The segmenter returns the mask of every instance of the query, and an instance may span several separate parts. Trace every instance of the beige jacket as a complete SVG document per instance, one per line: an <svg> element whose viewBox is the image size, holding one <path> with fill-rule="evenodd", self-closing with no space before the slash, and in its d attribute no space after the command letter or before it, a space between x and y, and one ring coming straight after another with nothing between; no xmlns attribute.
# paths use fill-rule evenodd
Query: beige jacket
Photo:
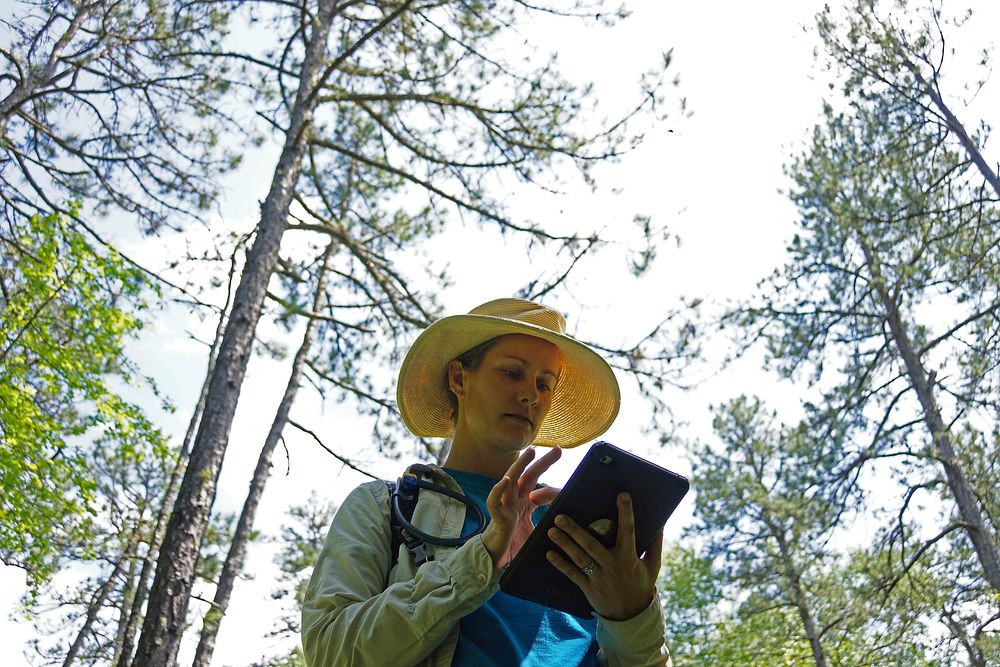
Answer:
<svg viewBox="0 0 1000 667"><path fill-rule="evenodd" d="M309 583L302 610L302 641L307 665L311 667L407 667L449 667L457 645L460 619L483 604L496 592L502 569L494 569L491 558L478 535L459 548L431 547L435 559L416 569L405 547L401 547L397 565L390 570L389 495L384 481L374 481L359 486L346 498L335 517ZM670 662L665 642L664 622L658 599L634 619L618 622L598 617L597 638L600 649L597 663L611 667L669 666ZM428 534L452 537L460 536L466 512L465 505L440 493L420 493L411 523ZM461 492L459 485L440 468L432 467L423 477Z"/></svg>

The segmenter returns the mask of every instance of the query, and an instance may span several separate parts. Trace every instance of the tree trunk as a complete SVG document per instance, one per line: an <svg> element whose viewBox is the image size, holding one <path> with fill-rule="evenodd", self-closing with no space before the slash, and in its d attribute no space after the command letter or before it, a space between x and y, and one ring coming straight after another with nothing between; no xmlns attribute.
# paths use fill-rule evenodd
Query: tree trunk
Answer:
<svg viewBox="0 0 1000 667"><path fill-rule="evenodd" d="M816 667L827 667L827 663L815 622L812 616L797 572L793 569L791 564L786 562L785 567L793 603L799 615L810 646Z"/></svg>
<svg viewBox="0 0 1000 667"><path fill-rule="evenodd" d="M104 603L115 586L116 580L125 569L125 563L132 562L135 550L140 540L139 524L137 523L130 532L122 551L117 560L113 570L106 580L94 594L88 607L84 623L67 652L61 667L70 667L76 659Z"/></svg>
<svg viewBox="0 0 1000 667"><path fill-rule="evenodd" d="M200 638L192 667L209 667L214 652L217 635L229 603L236 578L242 569L257 509L269 477L273 453L282 433L300 385L306 362L316 335L317 320L310 318L308 322L299 348L294 359L289 379L261 451L249 489L218 584L212 606L204 617ZM331 241L325 250L316 283L312 312L320 312L325 306L325 292L329 265L337 244Z"/></svg>
<svg viewBox="0 0 1000 667"><path fill-rule="evenodd" d="M135 660L142 667L170 667L174 664L184 629L197 559L217 487L217 483L268 282L275 266L306 144L306 135L318 97L316 93L324 76L407 10L412 0L406 0L375 24L368 32L339 54L337 60L323 68L329 30L338 5L332 0L320 0L317 18L312 24L299 77L299 84L291 111L285 142L277 164L270 189L263 205L255 240L246 261L210 383L206 406L181 487L168 526L149 599L149 603Z"/></svg>
<svg viewBox="0 0 1000 667"><path fill-rule="evenodd" d="M149 540L149 544L135 588L134 596L131 602L120 643L116 647L116 655L114 663L117 667L127 667L131 665L136 632L143 618L142 609L145 602L150 578L156 565L168 518L178 491L185 460L188 454L197 427L203 413L208 392L209 379L212 375L221 341L228 309L228 302L220 316L214 340L209 354L206 371L206 377L198 400L189 423L158 512L156 521Z"/></svg>
<svg viewBox="0 0 1000 667"><path fill-rule="evenodd" d="M968 134L963 125L949 108L936 88L924 79L918 68L907 58L905 62L906 66L913 75L926 96L930 99L934 106L944 118L949 129L959 140L971 159L985 179L991 186L996 194L1000 198L1000 176L986 162L981 152Z"/></svg>
<svg viewBox="0 0 1000 667"><path fill-rule="evenodd" d="M816 627L816 623L802 587L800 574L792 559L783 529L765 515L764 520L778 543L781 559L781 565L785 579L788 585L789 596L798 613L811 648L816 667L827 667L826 657Z"/></svg>
<svg viewBox="0 0 1000 667"><path fill-rule="evenodd" d="M903 361L912 386L917 396L923 412L923 420L933 440L937 457L944 469L949 488L953 494L963 521L962 526L969 537L982 568L985 578L996 591L1000 591L1000 557L988 531L970 484L960 463L956 457L949 430L942 417L933 390L933 382L913 346L896 303L886 285L878 260L873 251L864 240L859 238L875 290L884 309L890 333Z"/></svg>
<svg viewBox="0 0 1000 667"><path fill-rule="evenodd" d="M268 282L277 260L281 238L288 224L288 213L300 167L307 131L316 102L315 89L320 79L335 2L323 0L306 49L286 138L262 212L255 239L246 261L210 384L204 413L175 505L167 529L149 598L149 603L135 659L141 667L173 667L185 626L195 568L216 490L218 478Z"/></svg>
<svg viewBox="0 0 1000 667"><path fill-rule="evenodd" d="M145 563L146 559L130 558L129 570L125 575L119 619L113 645L114 649L111 665L115 665L119 662L125 642L125 638L129 627L130 614L137 592L137 584L139 580L137 569L141 571L141 565Z"/></svg>
<svg viewBox="0 0 1000 667"><path fill-rule="evenodd" d="M943 623L948 627L952 634L959 642L965 651L969 661L969 667L987 667L986 658L981 647L977 645L975 639L969 636L962 622L954 618L952 614L945 612L940 617Z"/></svg>

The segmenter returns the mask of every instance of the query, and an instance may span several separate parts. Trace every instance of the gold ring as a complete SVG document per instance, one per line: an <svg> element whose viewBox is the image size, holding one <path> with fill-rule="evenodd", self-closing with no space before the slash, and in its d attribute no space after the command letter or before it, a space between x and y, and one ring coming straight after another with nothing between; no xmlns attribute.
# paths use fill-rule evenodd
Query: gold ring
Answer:
<svg viewBox="0 0 1000 667"><path fill-rule="evenodd" d="M585 567L581 568L581 572L589 577L593 574L596 568L596 561L592 559L592 561Z"/></svg>

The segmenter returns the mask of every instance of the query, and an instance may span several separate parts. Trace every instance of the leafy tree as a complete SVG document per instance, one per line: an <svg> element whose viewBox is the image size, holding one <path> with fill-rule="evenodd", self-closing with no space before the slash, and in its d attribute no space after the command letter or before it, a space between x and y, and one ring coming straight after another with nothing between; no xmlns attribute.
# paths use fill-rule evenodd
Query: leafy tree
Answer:
<svg viewBox="0 0 1000 667"><path fill-rule="evenodd" d="M694 549L672 544L665 549L658 588L666 622L672 659L675 665L702 664L703 655L717 642L719 627L725 613L721 608L721 602L724 598L724 573L713 566L712 559L699 553Z"/></svg>
<svg viewBox="0 0 1000 667"><path fill-rule="evenodd" d="M738 610L731 619L722 624L717 640L703 651L700 658L706 662L689 664L744 665L766 664L787 667L812 667L816 662L808 643L801 635L801 620L792 608L781 605L770 605L768 600L753 595L749 602L750 608Z"/></svg>
<svg viewBox="0 0 1000 667"><path fill-rule="evenodd" d="M181 3L53 0L10 4L11 15L0 22L0 56L6 65L0 78L0 204L7 241L33 227L32 216L60 212L74 229L87 235L75 237L74 253L90 243L94 257L112 257L139 266L118 253L90 214L83 215L79 206L62 203L81 198L99 214L126 214L149 233L195 220L216 196L215 177L238 163L237 156L222 150L224 131L238 128L219 103L231 84L224 77L224 64L200 58L195 52L220 43L232 3ZM65 459L44 469L52 488L65 487L67 498L90 498L92 481L58 472ZM102 350L91 358L77 357L81 372L104 365L112 376L123 368L134 374L129 362ZM63 393L68 405L77 399L87 412L96 406L75 387L73 393ZM70 525L60 529L66 539L83 540ZM96 405L97 414L118 412L122 406ZM49 548L45 537L33 539L36 552ZM133 296L126 292L110 298L124 303ZM68 508L57 514L69 521L75 514ZM33 562L33 570L40 578L49 574ZM162 277L147 271L149 277L170 286ZM128 281L139 281L140 274L128 274ZM3 255L17 265L17 254ZM110 318L108 331L121 323ZM144 420L137 427L152 431ZM142 605L142 586L135 604ZM99 429L103 416L93 419ZM28 525L20 533L29 536Z"/></svg>
<svg viewBox="0 0 1000 667"><path fill-rule="evenodd" d="M880 665L952 664L933 660L926 635L935 610L926 593L914 597L910 579L896 587L880 588L884 580L875 565L885 561L872 554L837 549L842 511L863 499L837 497L845 487L829 483L844 443L828 432L822 441L811 435L806 422L794 427L778 425L758 400L741 397L717 408L714 425L722 446L700 445L695 451L696 523L688 532L706 541L704 559L688 558L687 573L696 573L695 606L680 596L681 605L696 613L686 612L684 628L686 654L699 664ZM714 576L716 589L705 588Z"/></svg>
<svg viewBox="0 0 1000 667"><path fill-rule="evenodd" d="M128 341L139 335L149 293L160 296L146 274L112 252L97 253L67 215L32 216L25 225L2 223L0 265L0 336L3 362L0 366L0 468L6 492L0 506L3 562L27 569L29 589L25 607L28 616L53 607L64 614L56 621L50 612L39 619L41 633L54 636L54 643L39 641L36 648L43 659L69 665L75 662L111 661L129 637L130 606L141 606L149 576L135 566L156 559L154 519L162 514L165 468L176 470L178 451L168 450L165 440L140 408L121 396L147 384L123 351ZM58 568L80 562L78 571L99 572L66 591L53 589L47 580ZM68 628L76 634L65 638Z"/></svg>
<svg viewBox="0 0 1000 667"><path fill-rule="evenodd" d="M40 636L32 642L44 664L58 663L68 667L73 664L107 664L116 648L123 608L132 592L132 585L157 509L171 457L163 443L134 439L129 452L100 441L81 454L94 485L94 532L87 544L60 543L60 557L67 562L85 561L91 574L69 588L46 585L35 607L39 611L35 624Z"/></svg>
<svg viewBox="0 0 1000 667"><path fill-rule="evenodd" d="M95 485L95 529L86 554L76 545L64 543L62 557L67 562L84 561L88 576L70 586L46 585L35 602L37 638L32 641L36 663L63 665L111 665L121 653L131 607L139 588L145 584L141 579L141 566L153 546L156 524L176 460L176 452L136 440L134 454L126 454L117 448L100 446L88 449L85 457ZM196 574L197 581L211 584L218 577L223 553L231 538L234 516L214 516L203 545Z"/></svg>
<svg viewBox="0 0 1000 667"><path fill-rule="evenodd" d="M716 566L710 556L674 546L665 553L660 589L670 640L673 663L678 667L695 666L716 667L765 664L797 666L810 666L815 664L802 634L800 619L791 607L765 600L741 587L739 581L730 580L726 571Z"/></svg>
<svg viewBox="0 0 1000 667"><path fill-rule="evenodd" d="M281 525L280 540L282 547L275 559L281 572L279 579L281 586L272 593L275 599L291 599L294 605L284 620L284 626L275 630L275 635L292 635L297 637L299 632L300 610L312 570L326 539L329 528L337 509L336 505L312 494L307 503L289 508L287 515L291 522Z"/></svg>
<svg viewBox="0 0 1000 667"><path fill-rule="evenodd" d="M737 581L750 593L750 600L741 606L750 616L755 605L767 614L773 608L789 607L799 618L802 632L817 667L831 664L821 636L831 629L824 600L817 597L810 583L819 565L831 556L828 540L836 518L823 478L830 465L829 457L837 452L836 447L815 441L805 429L776 428L759 401L740 397L716 410L714 427L724 447L718 452L711 446L700 446L695 453L696 515L698 519L694 532L708 538L708 555L722 559L730 579Z"/></svg>
<svg viewBox="0 0 1000 667"><path fill-rule="evenodd" d="M0 478L5 492L0 500L0 554L6 564L25 567L32 592L52 574L66 545L91 544L96 483L87 461L91 446L111 448L124 458L137 459L146 445L162 448L163 439L138 406L122 398L121 387L136 386L142 379L122 351L127 341L139 334L149 286L144 275L113 253L97 254L63 214L35 215L19 226L0 225L0 388Z"/></svg>

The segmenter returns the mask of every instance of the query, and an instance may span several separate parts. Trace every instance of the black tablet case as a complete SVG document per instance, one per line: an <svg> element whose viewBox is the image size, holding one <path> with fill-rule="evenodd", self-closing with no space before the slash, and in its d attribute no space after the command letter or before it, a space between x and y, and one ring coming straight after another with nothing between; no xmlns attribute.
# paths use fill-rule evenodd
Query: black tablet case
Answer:
<svg viewBox="0 0 1000 667"><path fill-rule="evenodd" d="M637 551L640 555L663 526L689 489L689 481L682 476L604 442L598 442L593 445L500 579L500 587L506 593L564 611L583 618L590 618L593 610L583 593L575 584L548 562L545 555L548 550L560 551L546 534L558 514L567 514L583 527L607 525L606 520L612 520L614 528L604 537L591 530L607 546L613 546L617 535L617 496L622 490L631 494L636 520L636 537Z"/></svg>

